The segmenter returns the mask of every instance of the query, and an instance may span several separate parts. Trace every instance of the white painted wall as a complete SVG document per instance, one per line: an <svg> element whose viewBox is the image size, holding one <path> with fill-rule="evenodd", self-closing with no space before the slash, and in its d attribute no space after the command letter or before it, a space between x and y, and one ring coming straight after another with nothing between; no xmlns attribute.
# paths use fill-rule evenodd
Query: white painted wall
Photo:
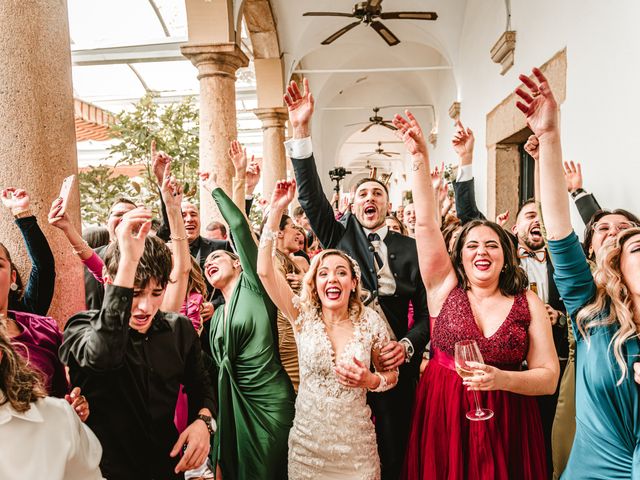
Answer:
<svg viewBox="0 0 640 480"><path fill-rule="evenodd" d="M595 0L539 0L535 2L512 1L512 28L518 32L514 67L504 76L499 75L500 67L490 61L489 50L505 28L504 0L468 1L458 58L454 59L462 104L462 118L476 133L476 191L480 207L486 206L486 153L485 140L486 114L519 85L518 73L529 73L532 67L542 64L563 48L567 48L567 98L561 109L561 120L564 158L582 162L586 189L595 193L601 205L606 208L625 208L640 214L640 198L636 190L640 176L640 155L637 147L639 138L635 112L640 108L640 32L637 21L640 16L640 2L633 0L606 2ZM585 228L572 206L574 226L579 233ZM436 156L453 162L454 154L449 147L441 156L439 151ZM452 134L442 129L443 137Z"/></svg>

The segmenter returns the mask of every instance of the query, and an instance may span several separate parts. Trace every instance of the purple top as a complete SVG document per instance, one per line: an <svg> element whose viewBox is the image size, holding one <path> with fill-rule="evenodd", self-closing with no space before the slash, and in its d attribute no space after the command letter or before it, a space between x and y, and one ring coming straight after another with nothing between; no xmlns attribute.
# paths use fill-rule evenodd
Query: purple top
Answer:
<svg viewBox="0 0 640 480"><path fill-rule="evenodd" d="M58 357L58 350L62 342L62 335L54 319L22 312L9 311L9 316L16 321L21 333L11 339L13 345L17 352L27 359L29 364L43 373L47 391L52 396L63 398L69 391L65 369Z"/></svg>

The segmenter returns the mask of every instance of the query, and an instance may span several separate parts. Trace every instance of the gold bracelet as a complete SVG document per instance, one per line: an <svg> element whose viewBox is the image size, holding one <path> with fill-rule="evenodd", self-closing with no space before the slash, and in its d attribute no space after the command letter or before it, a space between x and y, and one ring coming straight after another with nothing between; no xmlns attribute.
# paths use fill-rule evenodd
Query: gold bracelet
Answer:
<svg viewBox="0 0 640 480"><path fill-rule="evenodd" d="M23 209L12 209L12 213L15 218L23 218L31 216L33 216L32 212L31 212L30 208L27 208Z"/></svg>
<svg viewBox="0 0 640 480"><path fill-rule="evenodd" d="M182 241L187 240L187 236L177 236L173 234L170 234L170 239L173 241Z"/></svg>
<svg viewBox="0 0 640 480"><path fill-rule="evenodd" d="M71 245L73 253L77 255L79 255L83 253L89 246L87 242L83 240L83 243L79 245Z"/></svg>

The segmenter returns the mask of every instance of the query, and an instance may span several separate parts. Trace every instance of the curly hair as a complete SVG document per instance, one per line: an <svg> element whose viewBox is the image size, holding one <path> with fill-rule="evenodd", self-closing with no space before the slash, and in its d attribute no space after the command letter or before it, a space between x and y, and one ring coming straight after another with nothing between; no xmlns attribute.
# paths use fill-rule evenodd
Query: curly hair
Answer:
<svg viewBox="0 0 640 480"><path fill-rule="evenodd" d="M41 374L27 365L27 362L21 355L16 352L6 331L4 328L0 328L0 390L4 394L4 398L0 403L2 405L9 403L13 409L20 413L27 412L30 408L30 404L47 395Z"/></svg>
<svg viewBox="0 0 640 480"><path fill-rule="evenodd" d="M506 296L513 296L524 292L528 286L528 279L526 273L520 266L516 257L516 252L513 241L505 230L497 224L488 220L473 220L463 226L454 244L450 255L458 282L465 291L470 288L467 276L462 261L462 252L467 236L472 229L484 226L489 228L497 234L503 252L504 264L499 277L499 282L498 286L502 294Z"/></svg>
<svg viewBox="0 0 640 480"><path fill-rule="evenodd" d="M314 312L321 316L322 306L317 292L316 277L318 271L324 259L330 256L338 256L345 260L348 264L352 277L356 279L356 283L355 292L351 291L349 299L348 306L350 316L355 319L359 319L364 309L364 305L361 299L363 293L361 289L361 283L355 262L350 257L340 250L332 249L328 249L320 252L314 256L311 262L310 267L303 279L303 283L300 298L300 306L301 310Z"/></svg>
<svg viewBox="0 0 640 480"><path fill-rule="evenodd" d="M633 302L621 270L621 257L624 245L631 238L640 234L640 228L632 228L620 232L614 241L602 246L603 250L597 262L597 267L594 273L594 279L597 290L593 301L579 312L576 317L578 329L585 339L589 342L589 330L595 327L611 325L620 325L618 329L612 337L610 347L613 347L614 357L622 373L616 385L621 384L628 374L628 370L623 349L626 342L631 339L638 337L637 326L634 321ZM602 316L603 311L608 313Z"/></svg>

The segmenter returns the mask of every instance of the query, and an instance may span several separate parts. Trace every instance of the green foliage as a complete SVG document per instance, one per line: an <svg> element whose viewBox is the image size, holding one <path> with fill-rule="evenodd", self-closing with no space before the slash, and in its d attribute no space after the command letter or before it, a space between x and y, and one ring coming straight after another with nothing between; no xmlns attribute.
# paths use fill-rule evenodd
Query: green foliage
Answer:
<svg viewBox="0 0 640 480"><path fill-rule="evenodd" d="M105 224L112 204L117 198L122 197L135 198L140 190L140 186L134 182L130 182L128 177L124 175L120 175L114 176L114 171L112 167L102 166L92 167L87 171L79 173L79 182L82 217L83 224L94 225Z"/></svg>
<svg viewBox="0 0 640 480"><path fill-rule="evenodd" d="M198 203L199 126L199 113L193 97L188 97L177 103L161 106L155 103L153 94L146 94L134 107L131 111L124 111L116 115L116 122L110 126L111 133L117 142L110 149L110 158L116 160L116 165L135 165L143 167L141 175L144 180L139 184L131 181L124 175L113 176L113 168L102 166L92 168L79 176L83 211L83 222L94 224L103 222L108 214L109 207L118 196L125 195L153 210L156 216L159 212L158 190L155 177L151 168L151 142L155 139L157 151L163 151L173 158L172 172L183 186L186 197L192 197L192 201Z"/></svg>

